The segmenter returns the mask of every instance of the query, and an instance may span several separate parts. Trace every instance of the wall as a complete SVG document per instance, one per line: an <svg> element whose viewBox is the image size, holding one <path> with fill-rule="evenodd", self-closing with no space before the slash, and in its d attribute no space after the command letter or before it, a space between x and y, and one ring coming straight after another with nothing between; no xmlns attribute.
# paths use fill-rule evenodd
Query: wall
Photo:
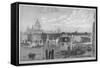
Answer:
<svg viewBox="0 0 100 68"><path fill-rule="evenodd" d="M0 3L0 47L1 45L0 50L0 68L16 68L16 67L10 64L10 26L11 28L10 23L10 4L16 1L18 0L15 0L1 0ZM98 6L98 12L100 11L100 0L19 0L20 1L28 2L32 2L47 3L62 4L77 5L81 5L94 6ZM98 68L100 67L99 62L100 64L100 61L96 62L90 62L78 63L74 63L58 64L46 65L30 66L22 66L18 68L33 68L31 67L38 68L76 68L74 67L81 68ZM100 27L99 20L98 23L98 29L100 29L99 25ZM98 13L98 19L100 19L100 14ZM100 53L98 53L98 57L99 55L98 59L100 59L99 56L100 58ZM99 41L100 41L100 36L98 36L98 40ZM100 34L100 31L98 31L98 35ZM100 43L100 42L99 42L98 42L98 46ZM100 52L100 49L97 51ZM100 46L97 47L100 48Z"/></svg>

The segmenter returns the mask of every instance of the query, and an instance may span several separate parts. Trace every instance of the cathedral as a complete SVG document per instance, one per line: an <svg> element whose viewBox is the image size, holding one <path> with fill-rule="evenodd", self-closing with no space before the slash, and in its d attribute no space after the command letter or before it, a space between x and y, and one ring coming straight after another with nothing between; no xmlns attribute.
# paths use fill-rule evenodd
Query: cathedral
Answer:
<svg viewBox="0 0 100 68"><path fill-rule="evenodd" d="M41 26L39 21L38 18L33 26L32 24L32 26L29 30L29 27L26 32L27 32L27 41L31 43L31 46L38 46L43 45L41 37L41 35L43 31L41 30Z"/></svg>

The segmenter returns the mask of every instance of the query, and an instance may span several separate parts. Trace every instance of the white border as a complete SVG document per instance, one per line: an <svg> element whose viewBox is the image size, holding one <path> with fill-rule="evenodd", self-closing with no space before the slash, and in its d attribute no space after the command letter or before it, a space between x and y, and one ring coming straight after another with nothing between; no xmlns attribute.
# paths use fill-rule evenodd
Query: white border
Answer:
<svg viewBox="0 0 100 68"><path fill-rule="evenodd" d="M46 63L46 62L61 62L61 61L78 61L78 60L81 61L81 60L95 60L96 59L96 57L82 57L82 58L66 58L66 59L53 59L53 60L34 60L34 61L20 61L20 41L19 41L19 64L23 64L24 63L24 64L28 64L28 63L43 63L43 62ZM19 4L19 40L20 40L20 4ZM33 5L23 5L22 3L21 6L33 6ZM43 6L43 7L52 7L52 6ZM70 7L71 8L79 9L75 7ZM39 6L42 7L41 5L35 5L35 6ZM92 10L96 10L93 7ZM60 7L57 7L57 8L60 8ZM66 7L64 7L65 9ZM69 7L67 7L68 9ZM79 8L80 10L81 8ZM89 9L88 7L87 9ZM55 6L56 7L56 6ZM62 7L63 8L63 7ZM83 8L84 9L84 8ZM91 8L90 8L91 9ZM96 22L96 21L95 22ZM96 26L96 25L95 25Z"/></svg>

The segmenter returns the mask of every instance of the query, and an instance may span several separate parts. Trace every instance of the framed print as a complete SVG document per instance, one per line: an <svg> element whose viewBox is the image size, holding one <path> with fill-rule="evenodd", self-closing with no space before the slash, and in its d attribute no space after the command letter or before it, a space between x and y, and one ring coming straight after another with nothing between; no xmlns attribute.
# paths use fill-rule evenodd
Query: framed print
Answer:
<svg viewBox="0 0 100 68"><path fill-rule="evenodd" d="M16 2L11 4L11 64L18 66L21 65L29 65L44 64L63 63L78 62L97 61L97 7L95 6L86 6L68 5L52 4L34 3L20 2Z"/></svg>

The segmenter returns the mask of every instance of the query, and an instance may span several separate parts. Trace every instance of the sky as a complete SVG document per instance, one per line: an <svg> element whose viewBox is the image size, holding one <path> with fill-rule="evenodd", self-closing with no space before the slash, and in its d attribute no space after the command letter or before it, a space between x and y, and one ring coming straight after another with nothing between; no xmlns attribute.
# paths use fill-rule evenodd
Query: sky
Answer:
<svg viewBox="0 0 100 68"><path fill-rule="evenodd" d="M41 25L41 29L45 31L54 31L59 30L63 32L76 32L74 31L83 32L92 32L93 21L94 23L95 21L94 17L95 13L96 10L95 9L87 8L83 8L67 7L57 7L47 6L31 5L20 5L19 8L19 17L20 27L20 31L24 32L24 30L25 32L27 28L31 28L32 26L33 25L34 25L37 19L38 19Z"/></svg>

